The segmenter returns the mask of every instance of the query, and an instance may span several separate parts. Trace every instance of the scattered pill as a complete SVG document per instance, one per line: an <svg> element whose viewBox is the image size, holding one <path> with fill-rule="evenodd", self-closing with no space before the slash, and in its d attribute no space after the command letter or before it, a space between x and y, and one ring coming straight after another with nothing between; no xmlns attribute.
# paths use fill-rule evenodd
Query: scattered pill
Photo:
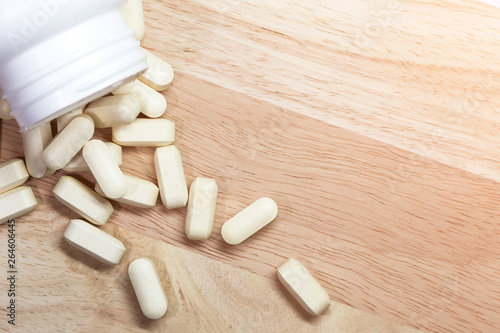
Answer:
<svg viewBox="0 0 500 333"><path fill-rule="evenodd" d="M154 161L156 173L160 191L161 199L167 209L174 209L186 206L188 198L188 193L181 156L179 151L174 145L165 147L157 148L154 155Z"/></svg>
<svg viewBox="0 0 500 333"><path fill-rule="evenodd" d="M157 91L163 91L167 89L170 85L173 80L174 76L174 72L171 66L167 63L155 55L148 51L144 49L142 49L147 56L148 70L142 74L139 78L139 80L147 85Z"/></svg>
<svg viewBox="0 0 500 333"><path fill-rule="evenodd" d="M147 119L141 118L135 120L132 124L112 128L112 141L122 146L151 146L158 147L170 145L175 141L175 123L166 119Z"/></svg>
<svg viewBox="0 0 500 333"><path fill-rule="evenodd" d="M135 260L130 264L128 269L129 277L131 281L142 311L145 316L150 319L160 319L167 311L168 302L156 270L152 261L147 258L140 258Z"/></svg>
<svg viewBox="0 0 500 333"><path fill-rule="evenodd" d="M130 124L135 120L141 111L141 104L135 98L128 94L112 96L103 97L91 103L86 109L85 114L89 116L93 119L96 128L106 128Z"/></svg>
<svg viewBox="0 0 500 333"><path fill-rule="evenodd" d="M6 192L0 195L0 225L12 219L14 219L29 213L29 212L33 211L37 203L36 199L31 188L27 186L21 186Z"/></svg>
<svg viewBox="0 0 500 333"><path fill-rule="evenodd" d="M165 97L161 94L140 81L136 80L122 86L113 92L114 95L118 95L129 94L141 103L141 112L146 116L150 118L157 118L162 116L165 112L167 107L167 103Z"/></svg>
<svg viewBox="0 0 500 333"><path fill-rule="evenodd" d="M279 210L274 200L267 198L260 198L249 206L244 209L225 223L224 224L221 231L223 239L228 243L232 245L239 244L261 229L275 219Z"/></svg>
<svg viewBox="0 0 500 333"><path fill-rule="evenodd" d="M188 239L195 240L207 240L211 235L213 228L217 198L218 188L215 180L210 178L198 177L192 182L190 187L188 204L187 209L185 231Z"/></svg>
<svg viewBox="0 0 500 333"><path fill-rule="evenodd" d="M175 140L175 123L165 119L136 119L140 112L150 118L159 118L165 113L167 106L164 96L157 92L167 90L175 76L170 65L150 52L143 49L147 56L148 70L136 80L117 89L112 96L103 97L91 103L83 116L84 106L57 118L58 135L53 139L50 124L44 124L22 134L26 163L21 159L12 159L0 164L0 224L29 213L36 207L37 201L30 186L22 186L31 175L36 178L47 176L62 168L70 172L91 171L97 181L95 192L73 177L62 176L52 190L56 198L68 207L93 223L99 225L106 223L113 211L112 204L101 196L140 208L155 207L159 192L163 203L169 210L185 206L188 201L188 192L180 153L175 146L170 146ZM185 230L188 240L208 240L213 229L218 190L216 180L199 176L191 183ZM108 265L117 265L127 250L121 241L83 220L72 219L63 234L67 242L85 253ZM277 269L278 279L309 314L320 315L331 305L329 296L319 283L299 261L290 258ZM143 313L148 319L159 319L165 315L169 303L153 262L147 258L140 258L133 261L128 268L129 277ZM275 202L269 198L261 198L240 212L224 224L221 231L223 239L231 245L239 244L274 220L279 212ZM148 146L161 147L156 150L154 160L159 186L134 176L124 175L119 168L122 162L122 148L114 143L105 143L99 140L90 140L94 133L94 127L99 128L112 128L113 141L123 146ZM128 26L134 30L136 40L142 40L145 30L142 0L128 0L122 11ZM11 119L9 106L6 101L0 99L0 119Z"/></svg>
<svg viewBox="0 0 500 333"><path fill-rule="evenodd" d="M321 315L330 305L330 299L328 294L306 268L298 261L292 258L290 258L278 268L278 279L308 313L314 315Z"/></svg>
<svg viewBox="0 0 500 333"><path fill-rule="evenodd" d="M6 100L0 99L0 119L9 120L13 118L10 115L10 108ZM0 90L0 95L1 97L2 93Z"/></svg>
<svg viewBox="0 0 500 333"><path fill-rule="evenodd" d="M119 263L126 249L121 241L85 221L77 219L72 219L68 225L64 233L64 237L70 244L89 255L102 262L109 265L115 265Z"/></svg>
<svg viewBox="0 0 500 333"><path fill-rule="evenodd" d="M145 31L145 26L143 10L143 5L142 0L128 0L122 9L122 13L128 26L135 32L135 39L139 41L143 39Z"/></svg>
<svg viewBox="0 0 500 333"><path fill-rule="evenodd" d="M114 159L105 143L99 140L94 139L85 144L83 151L83 156L89 167L89 168L97 182L100 186L104 194L108 197L114 199L122 197L127 192L127 182L120 168Z"/></svg>
<svg viewBox="0 0 500 333"><path fill-rule="evenodd" d="M52 139L52 131L50 123L47 123L21 133L26 164L29 173L32 177L37 178L52 175L55 171L55 170L48 168L45 163L42 155L45 148Z"/></svg>
<svg viewBox="0 0 500 333"><path fill-rule="evenodd" d="M57 132L60 133L64 128L67 124L77 116L82 115L85 107L80 107L61 116L56 119L57 127Z"/></svg>
<svg viewBox="0 0 500 333"><path fill-rule="evenodd" d="M56 198L62 203L89 221L97 225L101 225L105 224L113 212L113 208L110 202L76 179L70 176L62 176L53 188L53 192Z"/></svg>
<svg viewBox="0 0 500 333"><path fill-rule="evenodd" d="M151 182L141 179L137 177L128 175L124 175L127 182L127 192L121 197L113 200L126 204L140 208L151 208L155 206L159 195L159 190L157 186ZM101 195L106 196L103 192L99 184L96 184L95 191Z"/></svg>
<svg viewBox="0 0 500 333"><path fill-rule="evenodd" d="M63 169L64 171L71 172L81 172L90 171L87 162L84 160L82 152L79 152ZM122 147L112 142L105 142L105 143L118 166L122 166Z"/></svg>
<svg viewBox="0 0 500 333"><path fill-rule="evenodd" d="M62 169L83 147L90 139L94 133L94 125L92 120L89 116L82 115L76 117L68 123L68 125L56 136L52 140L43 152L43 159L48 168L56 170Z"/></svg>
<svg viewBox="0 0 500 333"><path fill-rule="evenodd" d="M26 168L24 161L21 159L10 159L0 164L0 193L3 193L19 186L25 183L29 177L29 174Z"/></svg>
<svg viewBox="0 0 500 333"><path fill-rule="evenodd" d="M0 100L0 119L9 120L13 118L10 115L10 108L5 100Z"/></svg>

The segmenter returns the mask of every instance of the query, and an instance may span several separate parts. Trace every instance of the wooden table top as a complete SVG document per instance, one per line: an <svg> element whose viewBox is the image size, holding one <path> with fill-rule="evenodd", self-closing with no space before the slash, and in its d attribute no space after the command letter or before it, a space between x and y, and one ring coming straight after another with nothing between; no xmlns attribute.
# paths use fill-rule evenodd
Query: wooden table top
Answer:
<svg viewBox="0 0 500 333"><path fill-rule="evenodd" d="M147 28L142 45L171 64L177 74L174 83L164 94L169 104L165 117L177 123L177 146L182 154L188 184L198 175L216 178L220 189L213 236L205 243L187 241L184 231L185 208L168 212L160 203L152 210L139 210L115 203L115 213L103 229L123 240L129 250L119 266L106 267L66 244L61 236L70 218L77 217L50 194L62 172L47 178L29 181L41 203L35 212L18 219L18 332L126 332L415 332L498 332L500 328L500 272L500 101L500 10L471 0L429 1L365 1L217 0L144 1ZM276 268L290 256L300 260L324 286L334 302L326 314L316 319L306 315L277 282ZM159 321L147 321L141 314L126 274L127 264L140 255L151 257L157 264L169 298L169 313ZM223 222L262 195L276 199L280 210L277 220L239 246L226 245L219 234ZM125 148L123 171L155 182L152 148ZM22 145L15 121L2 121L0 161L22 155ZM0 281L0 331L17 331L6 325L6 280ZM6 263L6 241L1 241L0 261ZM7 227L0 227L0 238L6 240ZM95 182L90 174L81 174L80 179ZM99 135L110 140L110 131L104 129Z"/></svg>

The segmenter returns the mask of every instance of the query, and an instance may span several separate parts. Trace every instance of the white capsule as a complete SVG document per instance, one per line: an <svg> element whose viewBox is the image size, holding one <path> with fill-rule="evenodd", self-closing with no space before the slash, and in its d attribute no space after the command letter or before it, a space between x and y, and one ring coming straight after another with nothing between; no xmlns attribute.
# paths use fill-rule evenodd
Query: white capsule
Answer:
<svg viewBox="0 0 500 333"><path fill-rule="evenodd" d="M37 204L36 199L31 188L27 186L21 186L6 192L0 195L0 225L6 222L9 220L14 219L29 213L29 212L33 211Z"/></svg>
<svg viewBox="0 0 500 333"><path fill-rule="evenodd" d="M278 279L308 313L314 315L321 315L330 305L330 299L328 294L306 268L298 261L292 258L290 258L278 268Z"/></svg>
<svg viewBox="0 0 500 333"><path fill-rule="evenodd" d="M52 131L50 123L47 123L21 133L26 164L29 173L32 177L37 178L52 175L55 171L55 170L48 168L43 160L43 151L52 139Z"/></svg>
<svg viewBox="0 0 500 333"><path fill-rule="evenodd" d="M94 139L85 144L83 151L83 156L89 167L89 168L100 187L107 197L114 199L122 197L127 192L127 182L122 172L114 159L105 143L99 140Z"/></svg>
<svg viewBox="0 0 500 333"><path fill-rule="evenodd" d="M76 179L69 176L62 176L53 189L53 193L58 200L66 206L89 221L97 225L101 225L105 224L113 212L113 208L110 202Z"/></svg>
<svg viewBox="0 0 500 333"><path fill-rule="evenodd" d="M82 152L79 152L63 169L64 171L71 172L85 172L90 170L86 161L84 160ZM105 142L105 143L118 166L122 166L122 147L114 143L110 142Z"/></svg>
<svg viewBox="0 0 500 333"><path fill-rule="evenodd" d="M121 197L113 200L129 205L140 208L151 208L155 206L159 195L159 190L157 186L151 182L141 179L137 177L128 175L124 175L127 182L127 192ZM95 191L101 195L106 196L99 185L100 184L96 184Z"/></svg>
<svg viewBox="0 0 500 333"><path fill-rule="evenodd" d="M232 245L239 244L261 229L275 219L279 210L274 200L267 198L260 198L249 206L244 209L225 223L224 224L221 231L223 239L228 243Z"/></svg>
<svg viewBox="0 0 500 333"><path fill-rule="evenodd" d="M135 32L135 39L139 41L143 39L145 31L145 26L143 8L143 4L142 0L128 0L122 9L122 13L128 26Z"/></svg>
<svg viewBox="0 0 500 333"><path fill-rule="evenodd" d="M173 80L174 76L174 72L171 66L167 63L155 55L148 51L144 49L141 50L147 55L148 70L142 74L139 78L139 80L147 85L157 91L163 91L167 89L170 85Z"/></svg>
<svg viewBox="0 0 500 333"><path fill-rule="evenodd" d="M60 133L68 123L72 120L77 116L82 115L85 107L84 106L79 108L78 108L63 115L58 117L56 121L57 123L57 132Z"/></svg>
<svg viewBox="0 0 500 333"><path fill-rule="evenodd" d="M155 152L154 159L155 168L160 191L161 199L167 209L174 209L186 206L188 198L188 193L181 156L179 150L173 145L171 146L157 148Z"/></svg>
<svg viewBox="0 0 500 333"><path fill-rule="evenodd" d="M77 219L72 219L68 225L64 233L64 237L70 244L89 255L102 262L109 265L115 265L119 263L126 249L122 242L110 235L85 221Z"/></svg>
<svg viewBox="0 0 500 333"><path fill-rule="evenodd" d="M93 119L96 128L106 128L130 124L135 120L141 111L141 105L138 100L128 94L112 96L103 97L91 103L86 109L85 114L89 116Z"/></svg>
<svg viewBox="0 0 500 333"><path fill-rule="evenodd" d="M0 164L0 193L3 193L19 186L25 183L28 179L29 175L24 162L22 159L10 159Z"/></svg>
<svg viewBox="0 0 500 333"><path fill-rule="evenodd" d="M198 177L192 183L190 187L186 218L185 231L188 239L195 240L207 240L211 235L213 228L217 198L218 188L215 180L210 178Z"/></svg>
<svg viewBox="0 0 500 333"><path fill-rule="evenodd" d="M118 95L129 94L141 103L141 112L146 116L150 118L157 118L162 116L165 112L167 107L167 103L165 97L161 94L156 91L143 83L137 80L129 83L122 86L113 92L114 95Z"/></svg>
<svg viewBox="0 0 500 333"><path fill-rule="evenodd" d="M49 144L45 149L43 153L43 159L48 168L56 170L62 169L78 153L94 134L94 124L91 118L85 115L81 115L74 118Z"/></svg>
<svg viewBox="0 0 500 333"><path fill-rule="evenodd" d="M175 123L166 119L144 119L137 119L131 124L112 128L112 140L116 143L122 146L153 146L155 147L171 145L175 140Z"/></svg>
<svg viewBox="0 0 500 333"><path fill-rule="evenodd" d="M9 120L13 118L10 116L10 112L11 110L6 100L0 99L0 119ZM0 90L0 98L2 94L2 93Z"/></svg>
<svg viewBox="0 0 500 333"><path fill-rule="evenodd" d="M160 319L167 311L168 302L156 270L152 261L147 258L140 258L133 261L129 266L128 271L130 279L140 305L142 311L145 316L150 319Z"/></svg>

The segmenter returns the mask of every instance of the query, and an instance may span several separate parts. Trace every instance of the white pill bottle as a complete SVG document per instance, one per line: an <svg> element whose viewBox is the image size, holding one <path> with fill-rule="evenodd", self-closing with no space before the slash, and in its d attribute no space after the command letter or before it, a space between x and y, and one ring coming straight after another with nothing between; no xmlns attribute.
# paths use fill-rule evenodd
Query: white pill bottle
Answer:
<svg viewBox="0 0 500 333"><path fill-rule="evenodd" d="M146 57L140 50L139 42L135 40L134 33L127 25L121 13L125 0L0 0L0 88L12 111L10 115L17 120L22 132L53 119L108 93L119 86L136 78L147 68Z"/></svg>

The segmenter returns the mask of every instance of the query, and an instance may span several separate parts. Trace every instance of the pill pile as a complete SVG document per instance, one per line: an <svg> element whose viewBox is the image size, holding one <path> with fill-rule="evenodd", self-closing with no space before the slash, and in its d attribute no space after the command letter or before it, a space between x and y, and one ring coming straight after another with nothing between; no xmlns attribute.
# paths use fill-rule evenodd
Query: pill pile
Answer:
<svg viewBox="0 0 500 333"><path fill-rule="evenodd" d="M126 250L122 242L98 228L108 221L114 210L110 200L143 209L155 207L159 197L167 209L176 209L187 206L185 233L189 240L204 241L212 236L218 192L217 180L199 176L192 182L188 191L181 153L175 146L175 123L162 117L168 105L161 92L169 87L174 77L172 67L145 49L149 68L138 79L119 88L111 94L62 116L57 119L57 134L53 137L50 122L23 133L22 137L25 159L11 159L0 164L0 224L29 213L35 209L37 202L31 188L23 185L29 177L40 178L53 175L59 169L68 173L91 172L96 182L94 190L68 174L60 177L53 189L54 196L63 204L81 217L70 221L63 236L69 244L107 265L118 265ZM289 259L277 269L278 278L303 308L312 315L321 315L331 303L327 293L301 263L294 259ZM129 277L143 314L149 319L159 319L166 313L168 301L152 260L145 258L138 258L129 264ZM221 234L224 241L232 245L240 244L274 220L278 213L277 203L269 198L260 198L223 224ZM122 172L122 146L143 146L156 147L154 162L158 186L152 182ZM144 22L142 0L129 0L122 11L127 22L134 31L136 39L140 41L144 34ZM111 128L113 142L105 142L93 138L95 129ZM10 119L8 104L0 100L0 118ZM138 118L141 113L146 118Z"/></svg>

